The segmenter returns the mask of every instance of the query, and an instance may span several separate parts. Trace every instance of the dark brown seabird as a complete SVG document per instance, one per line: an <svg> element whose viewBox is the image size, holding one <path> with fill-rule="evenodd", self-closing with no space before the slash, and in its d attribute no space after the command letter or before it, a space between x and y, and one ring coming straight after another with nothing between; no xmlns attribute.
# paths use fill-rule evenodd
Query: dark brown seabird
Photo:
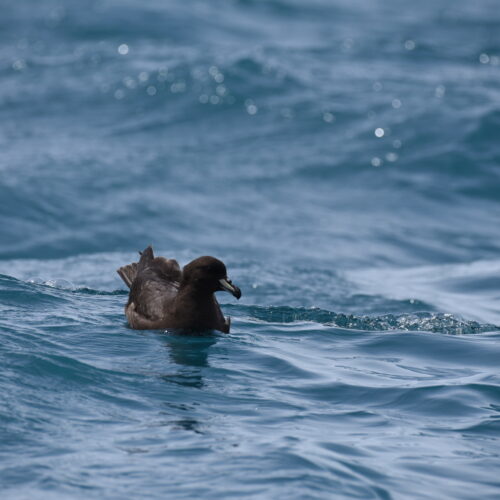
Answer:
<svg viewBox="0 0 500 500"><path fill-rule="evenodd" d="M227 272L224 263L213 257L207 256L199 257L188 264L181 270L176 260L162 257L154 257L152 247L148 246L141 254L139 262L118 268L117 272L130 289L128 302L125 308L125 313L131 327L135 329L179 329L196 332L210 330L218 330L225 333L230 332L230 317L225 318L213 292L226 290L239 300L242 291L227 278Z"/></svg>

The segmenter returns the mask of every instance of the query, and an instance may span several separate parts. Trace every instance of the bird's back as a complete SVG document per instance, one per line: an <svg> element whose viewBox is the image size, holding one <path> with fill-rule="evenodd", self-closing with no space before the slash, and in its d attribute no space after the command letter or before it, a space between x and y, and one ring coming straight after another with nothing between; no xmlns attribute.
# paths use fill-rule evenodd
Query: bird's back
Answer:
<svg viewBox="0 0 500 500"><path fill-rule="evenodd" d="M130 287L129 299L126 308L126 314L130 324L134 328L143 329L168 327L168 319L181 282L182 273L176 260L154 257L152 248L148 247L141 255L139 262L130 264L119 269L118 272L123 279Z"/></svg>

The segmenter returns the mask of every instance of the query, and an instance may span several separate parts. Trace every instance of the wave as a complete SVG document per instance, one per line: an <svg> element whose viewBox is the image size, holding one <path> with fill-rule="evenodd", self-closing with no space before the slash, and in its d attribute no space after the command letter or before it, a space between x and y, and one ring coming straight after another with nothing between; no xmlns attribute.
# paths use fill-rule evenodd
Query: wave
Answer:
<svg viewBox="0 0 500 500"><path fill-rule="evenodd" d="M438 313L420 312L409 314L389 314L377 316L369 316L338 313L318 308L297 308L282 306L273 307L251 306L240 306L226 305L225 309L233 311L242 316L252 319L270 323L312 322L344 329L368 331L415 331L451 334L473 334L500 331L500 327L492 324L483 324L476 321L468 321L447 313Z"/></svg>
<svg viewBox="0 0 500 500"><path fill-rule="evenodd" d="M315 307L311 308L280 306L261 306L257 305L247 306L228 304L223 304L224 309L238 319L247 319L270 323L286 324L300 322L310 322L349 330L372 331L417 331L450 334L454 335L483 333L500 331L500 327L496 325L466 320L449 313L427 312L419 312L400 314L362 315L339 313ZM62 303L68 300L75 301L78 295L85 296L126 296L129 291L122 289L108 291L84 287L77 287L67 280L33 280L23 281L4 275L0 275L0 297L6 305L22 304L27 301L31 304L39 302L58 301Z"/></svg>

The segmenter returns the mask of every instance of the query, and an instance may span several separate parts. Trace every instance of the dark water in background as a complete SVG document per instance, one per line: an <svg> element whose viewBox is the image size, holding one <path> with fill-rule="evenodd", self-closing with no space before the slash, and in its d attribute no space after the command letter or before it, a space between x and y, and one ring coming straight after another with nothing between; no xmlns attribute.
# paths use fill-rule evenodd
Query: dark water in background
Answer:
<svg viewBox="0 0 500 500"><path fill-rule="evenodd" d="M500 295L500 12L496 1L244 0L178 1L68 1L1 0L0 31L0 484L3 498L271 498L492 499L500 496ZM191 337L127 329L122 311L127 295L114 270L148 244L183 263L203 253L222 258L245 295L237 305L228 295L219 297L233 320L232 334Z"/></svg>

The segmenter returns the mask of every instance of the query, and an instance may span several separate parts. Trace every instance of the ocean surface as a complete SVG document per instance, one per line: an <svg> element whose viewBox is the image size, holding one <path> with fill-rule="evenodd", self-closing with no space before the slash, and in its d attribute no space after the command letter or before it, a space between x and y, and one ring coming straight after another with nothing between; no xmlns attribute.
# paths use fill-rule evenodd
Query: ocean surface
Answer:
<svg viewBox="0 0 500 500"><path fill-rule="evenodd" d="M209 0L1 0L0 33L0 494L1 500L124 499L451 499L500 499L500 13L497 0ZM183 265L199 255L213 255L225 261L231 278L244 292L241 300L219 293L224 312L232 317L232 333L191 336L172 332L130 330L123 315L128 291L114 270L130 262L150 243L160 255L176 258Z"/></svg>

